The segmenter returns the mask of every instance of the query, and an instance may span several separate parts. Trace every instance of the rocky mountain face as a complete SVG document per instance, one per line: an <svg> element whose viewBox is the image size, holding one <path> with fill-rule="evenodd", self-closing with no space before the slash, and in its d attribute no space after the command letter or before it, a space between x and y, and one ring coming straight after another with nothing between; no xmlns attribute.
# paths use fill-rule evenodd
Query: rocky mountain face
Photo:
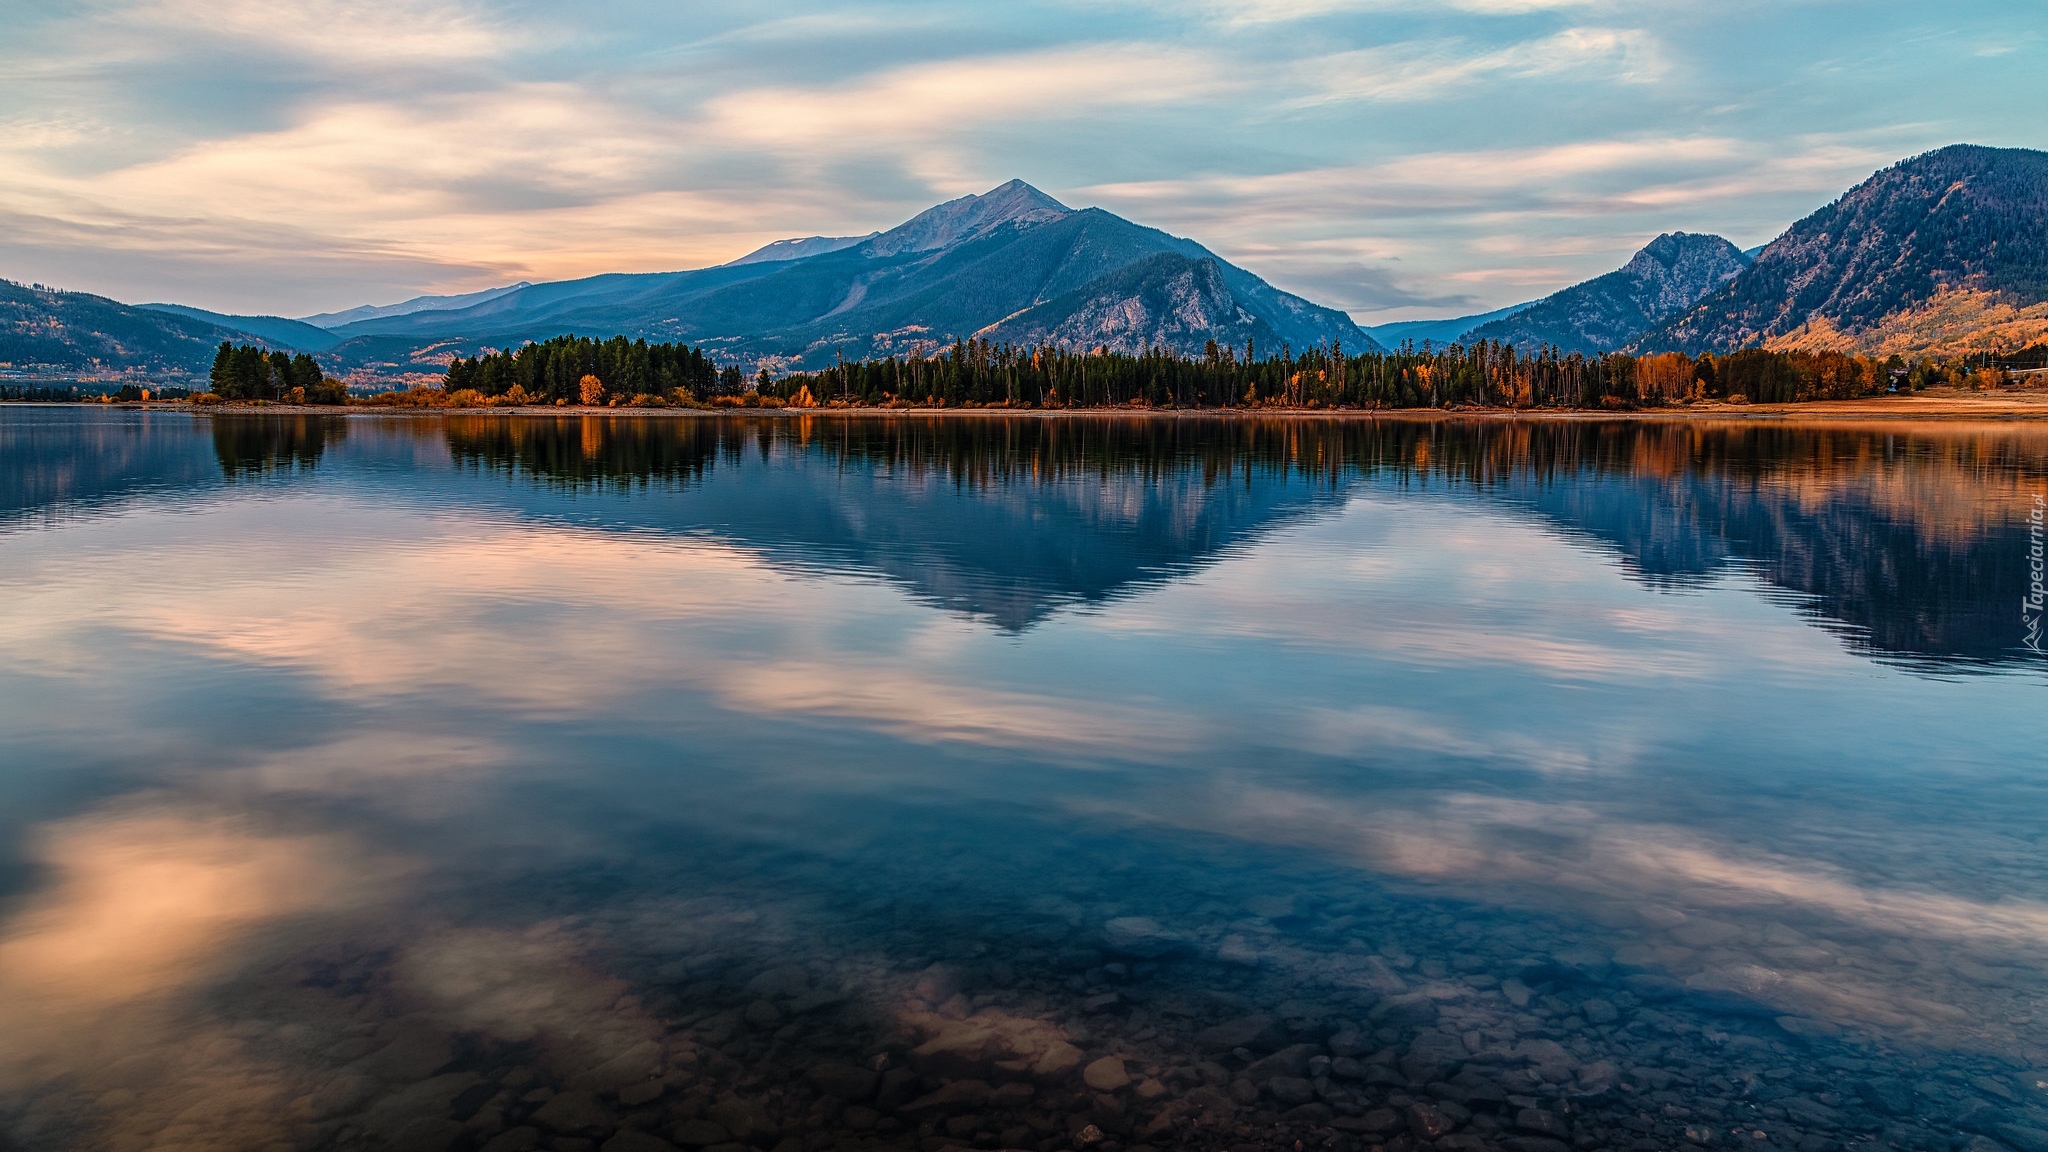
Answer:
<svg viewBox="0 0 2048 1152"><path fill-rule="evenodd" d="M1730 242L1719 236L1678 232L1659 235L1618 270L1557 292L1507 317L1478 326L1465 334L1466 341L1493 340L1514 345L1527 352L1548 344L1566 352L1597 353L1621 349L1664 320L1679 314L1742 272L1750 261Z"/></svg>
<svg viewBox="0 0 2048 1152"><path fill-rule="evenodd" d="M1271 325L1237 301L1216 259L1194 259L1175 253L1159 253L983 330L976 335L999 342L1108 349L1134 353L1160 346L1188 350L1214 338L1219 344L1241 349L1249 339L1255 346L1277 351L1282 342Z"/></svg>
<svg viewBox="0 0 2048 1152"><path fill-rule="evenodd" d="M1767 247L1741 276L1644 337L1640 344L1648 350L1725 351L1757 344L1798 344L1875 351L1885 348L1888 336L1914 327L1917 316L1955 304L1959 296L1980 305L1980 320L2002 309L2021 318L2048 300L2048 152L1956 145L1925 154L1879 172L1834 202L1800 221ZM1905 339L1889 350L1907 352L1934 350L1939 343Z"/></svg>

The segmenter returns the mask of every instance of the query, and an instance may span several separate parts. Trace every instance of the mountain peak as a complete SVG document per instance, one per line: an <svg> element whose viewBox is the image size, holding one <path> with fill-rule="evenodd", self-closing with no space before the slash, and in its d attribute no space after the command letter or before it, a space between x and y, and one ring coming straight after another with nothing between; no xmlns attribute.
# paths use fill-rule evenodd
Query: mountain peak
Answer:
<svg viewBox="0 0 2048 1152"><path fill-rule="evenodd" d="M1680 232L1667 232L1659 235L1638 251L1625 268L1637 269L1640 264L1654 263L1666 269L1672 268L1685 259L1702 255L1725 258L1727 249L1733 248L1732 243L1717 235ZM1741 250L1735 250L1738 256L1742 256Z"/></svg>
<svg viewBox="0 0 2048 1152"><path fill-rule="evenodd" d="M931 208L869 242L866 249L871 255L882 256L947 248L979 237L1005 225L1029 226L1053 221L1071 214L1071 209L1020 179L1014 179L983 194L960 197Z"/></svg>
<svg viewBox="0 0 2048 1152"><path fill-rule="evenodd" d="M1771 243L1736 281L1644 338L1644 347L1723 351L1802 338L1817 329L1836 332L1843 348L1918 355L1936 346L1950 346L1951 336L1928 335L1938 328L1964 335L1946 324L1926 326L1957 293L1979 293L1983 302L2017 309L2048 302L2048 152L1954 144L1886 167L1794 225ZM2015 331L2008 342L2024 343L2028 337Z"/></svg>
<svg viewBox="0 0 2048 1152"><path fill-rule="evenodd" d="M1527 350L1547 343L1566 351L1603 352L1623 346L1651 326L1686 309L1740 273L1749 262L1733 244L1719 235L1673 232L1659 235L1637 252L1623 268L1560 291L1504 319L1473 328L1467 338L1499 340Z"/></svg>

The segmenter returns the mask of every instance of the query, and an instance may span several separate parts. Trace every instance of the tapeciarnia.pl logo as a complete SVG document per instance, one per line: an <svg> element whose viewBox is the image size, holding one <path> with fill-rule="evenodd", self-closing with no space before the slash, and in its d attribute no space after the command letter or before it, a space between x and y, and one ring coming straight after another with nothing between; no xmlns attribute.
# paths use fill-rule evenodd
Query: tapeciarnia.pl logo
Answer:
<svg viewBox="0 0 2048 1152"><path fill-rule="evenodd" d="M2044 515L2048 515L2048 498L2036 493L2029 517L2030 549L2029 553L2030 579L2029 595L2023 600L2022 619L2025 630L2023 645L2037 654L2043 654L2041 634L2044 606L2048 601L2048 590L2044 590Z"/></svg>

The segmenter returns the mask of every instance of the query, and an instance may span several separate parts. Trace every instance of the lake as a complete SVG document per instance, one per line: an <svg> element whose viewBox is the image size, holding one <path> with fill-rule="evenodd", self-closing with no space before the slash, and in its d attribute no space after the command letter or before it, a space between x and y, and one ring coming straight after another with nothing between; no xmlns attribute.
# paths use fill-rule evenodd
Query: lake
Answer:
<svg viewBox="0 0 2048 1152"><path fill-rule="evenodd" d="M5 405L0 432L0 1146L23 1149L413 1149L439 1152L900 1149L1673 1150L2048 1152L2048 669L2030 645L2048 431L2040 424L986 416L260 415Z"/></svg>

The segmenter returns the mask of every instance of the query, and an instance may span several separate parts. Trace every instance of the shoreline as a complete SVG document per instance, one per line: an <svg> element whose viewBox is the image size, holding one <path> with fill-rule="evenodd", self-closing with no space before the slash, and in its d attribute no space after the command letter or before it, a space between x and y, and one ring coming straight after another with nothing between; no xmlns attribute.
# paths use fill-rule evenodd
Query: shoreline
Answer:
<svg viewBox="0 0 2048 1152"><path fill-rule="evenodd" d="M1581 422L1638 421L1765 420L1790 422L1822 420L2048 421L2048 391L1958 392L1943 391L1845 400L1742 405L1719 403L1623 410L1561 409L1519 409L1495 407L1374 409L1270 407L1248 408L1154 408L838 407L786 408L730 407L600 407L536 405L451 408L353 405L225 404L196 405L183 401L5 401L3 406L85 408L246 415L271 414L417 418L454 415L535 416L723 417L732 416L887 418L1094 418L1255 419L1576 421Z"/></svg>

